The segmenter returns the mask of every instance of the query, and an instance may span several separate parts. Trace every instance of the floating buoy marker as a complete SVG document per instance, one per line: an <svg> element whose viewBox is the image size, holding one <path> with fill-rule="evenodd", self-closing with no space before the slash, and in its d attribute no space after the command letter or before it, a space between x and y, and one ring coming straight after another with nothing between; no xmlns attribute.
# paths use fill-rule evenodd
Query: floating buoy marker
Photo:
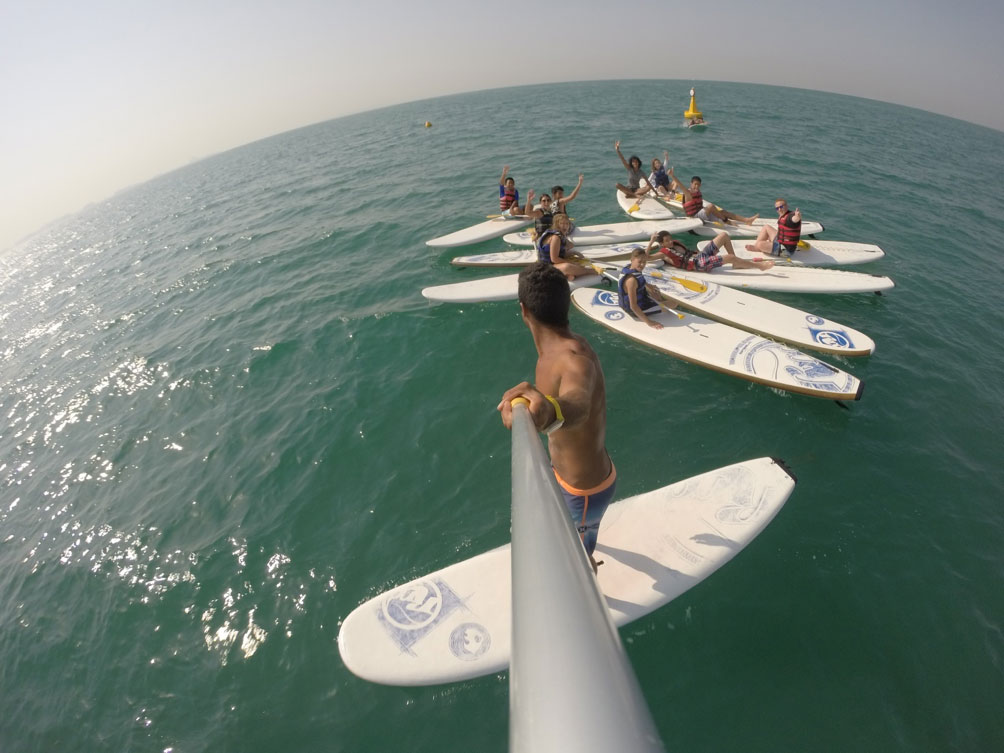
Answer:
<svg viewBox="0 0 1004 753"><path fill-rule="evenodd" d="M431 123L430 121L426 121L425 123L425 127L428 128L430 128L432 124Z"/></svg>

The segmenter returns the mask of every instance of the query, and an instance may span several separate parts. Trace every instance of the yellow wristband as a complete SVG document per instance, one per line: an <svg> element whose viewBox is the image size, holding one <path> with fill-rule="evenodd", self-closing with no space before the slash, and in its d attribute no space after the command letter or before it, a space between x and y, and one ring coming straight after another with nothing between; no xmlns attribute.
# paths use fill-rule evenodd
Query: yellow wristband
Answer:
<svg viewBox="0 0 1004 753"><path fill-rule="evenodd" d="M556 415L556 420L550 425L544 429L544 433L549 434L562 426L564 422L564 418L559 404L553 396L549 395L543 396L553 405Z"/></svg>

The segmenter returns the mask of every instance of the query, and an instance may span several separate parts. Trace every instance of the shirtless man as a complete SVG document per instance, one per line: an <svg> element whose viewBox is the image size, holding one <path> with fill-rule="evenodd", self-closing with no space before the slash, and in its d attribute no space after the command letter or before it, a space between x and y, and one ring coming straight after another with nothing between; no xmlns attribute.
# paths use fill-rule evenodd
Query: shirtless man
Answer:
<svg viewBox="0 0 1004 753"><path fill-rule="evenodd" d="M606 405L604 376L598 358L586 340L569 329L570 290L564 276L551 265L536 263L524 269L519 276L519 300L522 317L532 336L538 353L534 384L523 382L505 392L498 406L504 426L512 428L512 399L526 397L530 415L537 429L548 434L548 446L552 467L571 515L594 569L600 564L593 557L600 520L615 493L616 471L605 447Z"/></svg>
<svg viewBox="0 0 1004 753"><path fill-rule="evenodd" d="M758 213L748 218L722 209L711 204L705 205L701 191L702 179L698 176L693 176L689 188L685 187L676 177L672 167L667 170L671 180L671 190L678 192L683 195L683 207L685 214L689 217L697 217L705 222L734 222L744 224L751 224L759 217Z"/></svg>

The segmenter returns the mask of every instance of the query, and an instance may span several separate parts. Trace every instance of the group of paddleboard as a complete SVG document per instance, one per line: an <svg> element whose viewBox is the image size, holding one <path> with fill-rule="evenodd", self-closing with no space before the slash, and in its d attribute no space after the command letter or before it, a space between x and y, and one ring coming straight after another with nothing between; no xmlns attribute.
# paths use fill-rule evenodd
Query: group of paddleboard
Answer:
<svg viewBox="0 0 1004 753"><path fill-rule="evenodd" d="M593 320L639 342L689 362L782 390L831 399L860 399L863 385L855 376L802 352L801 348L846 356L872 354L875 343L863 333L815 314L752 296L744 290L816 293L881 292L895 285L889 277L823 268L830 266L865 263L885 256L876 244L815 240L823 225L803 219L800 209L781 197L772 202L777 219L767 220L726 210L704 199L701 176L694 175L686 186L677 178L664 150L662 159L653 159L647 176L637 155L625 157L617 140L613 148L627 172L626 182L615 184L618 203L633 220L603 225L575 226L566 206L578 196L583 186L583 174L567 197L560 185L536 199L531 189L523 204L507 165L499 181L500 215L478 225L426 242L433 247L467 245L502 235L507 244L532 247L523 251L499 251L452 259L454 266L523 266L535 262L555 267L566 279L574 305ZM517 299L518 276L508 275L428 287L421 292L429 300L439 302L475 302ZM688 232L710 238L689 245L673 235ZM515 231L514 223L534 224L528 231ZM616 285L616 291L593 286L609 282Z"/></svg>

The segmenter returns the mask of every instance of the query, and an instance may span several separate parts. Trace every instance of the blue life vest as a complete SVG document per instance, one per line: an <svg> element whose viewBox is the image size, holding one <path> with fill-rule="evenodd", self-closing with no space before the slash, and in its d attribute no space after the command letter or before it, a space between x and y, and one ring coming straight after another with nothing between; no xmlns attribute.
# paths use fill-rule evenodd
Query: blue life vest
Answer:
<svg viewBox="0 0 1004 753"><path fill-rule="evenodd" d="M550 264L552 263L550 253L550 238L553 236L559 236L561 243L559 254L560 258L565 258L567 249L565 237L559 231L552 229L548 229L538 237L536 244L538 255L538 260Z"/></svg>
<svg viewBox="0 0 1004 753"><path fill-rule="evenodd" d="M658 308L658 304L649 296L646 287L647 283L643 273L626 266L621 271L621 276L618 282L618 301L621 308L634 316L625 287L626 280L630 277L634 277L637 283L636 300L639 308L644 312L654 308Z"/></svg>

